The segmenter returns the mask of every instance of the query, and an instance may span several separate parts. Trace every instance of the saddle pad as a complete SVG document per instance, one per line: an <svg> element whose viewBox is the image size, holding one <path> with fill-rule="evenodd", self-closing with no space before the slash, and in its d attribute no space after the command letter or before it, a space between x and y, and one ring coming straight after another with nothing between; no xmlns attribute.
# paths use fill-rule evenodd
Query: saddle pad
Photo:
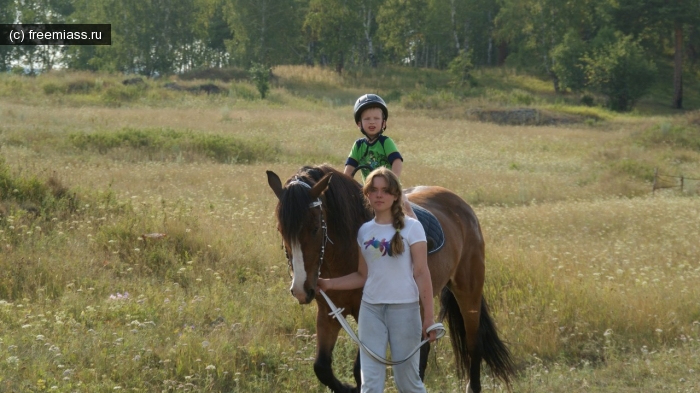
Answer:
<svg viewBox="0 0 700 393"><path fill-rule="evenodd" d="M440 250L444 246L445 240L444 233L440 223L432 213L426 209L410 201L410 203L418 219L424 228L426 235L428 250L428 254L432 254Z"/></svg>

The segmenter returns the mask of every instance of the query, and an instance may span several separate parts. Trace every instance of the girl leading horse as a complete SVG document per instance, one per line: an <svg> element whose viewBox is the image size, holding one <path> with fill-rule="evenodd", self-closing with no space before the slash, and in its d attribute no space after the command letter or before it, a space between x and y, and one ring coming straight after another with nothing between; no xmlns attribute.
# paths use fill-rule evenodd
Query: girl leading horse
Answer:
<svg viewBox="0 0 700 393"><path fill-rule="evenodd" d="M276 211L278 226L293 274L291 292L300 304L308 304L316 297L318 308L316 323L317 349L314 370L319 380L335 392L358 392L357 388L339 381L332 371L332 353L341 325L329 315L330 308L318 291L317 283L318 277L339 277L357 271L358 255L356 237L359 227L373 216L365 207L360 186L355 180L326 165L316 167L304 167L284 184L274 172L267 171L268 183L279 200ZM468 377L467 392L481 392L480 372L483 359L495 376L510 387L510 378L514 373L514 366L509 350L499 338L482 294L485 270L485 246L478 220L470 206L454 193L441 187L418 187L407 191L409 200L428 210L435 215L444 230L445 245L439 252L429 255L428 264L435 296L440 295L441 308L440 319L447 319L453 349L458 367L457 372L461 378ZM351 315L357 321L362 295L361 289L349 291L334 291L328 296L340 308L344 308L343 316ZM421 348L420 375L423 379L430 346ZM355 361L354 376L359 386L359 351Z"/></svg>

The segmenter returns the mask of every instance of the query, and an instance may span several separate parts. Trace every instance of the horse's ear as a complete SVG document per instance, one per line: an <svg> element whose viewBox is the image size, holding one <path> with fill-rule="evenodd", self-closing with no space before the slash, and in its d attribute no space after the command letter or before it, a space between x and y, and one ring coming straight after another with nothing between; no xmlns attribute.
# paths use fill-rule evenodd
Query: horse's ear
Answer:
<svg viewBox="0 0 700 393"><path fill-rule="evenodd" d="M280 178L273 172L268 170L266 172L268 180L268 183L270 187L273 191L279 200L281 198L283 190L282 184Z"/></svg>
<svg viewBox="0 0 700 393"><path fill-rule="evenodd" d="M317 199L327 188L332 177L332 176L331 172L319 180L313 187L310 191L309 194L312 200L313 199Z"/></svg>

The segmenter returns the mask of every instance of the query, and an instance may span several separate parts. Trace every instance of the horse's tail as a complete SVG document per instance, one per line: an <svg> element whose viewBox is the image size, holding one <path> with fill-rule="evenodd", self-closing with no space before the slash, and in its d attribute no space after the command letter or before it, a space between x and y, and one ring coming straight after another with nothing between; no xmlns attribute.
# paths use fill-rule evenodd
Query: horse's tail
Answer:
<svg viewBox="0 0 700 393"><path fill-rule="evenodd" d="M482 297L480 317L476 346L476 350L487 364L495 377L503 381L510 390L511 383L510 379L515 373L515 366L510 352L504 343L500 340L494 323L489 313L489 309L486 300ZM451 342L456 358L458 378L464 378L469 375L470 359L467 349L467 336L464 321L456 299L451 291L446 286L442 291L440 298L441 302L440 320L447 318Z"/></svg>
<svg viewBox="0 0 700 393"><path fill-rule="evenodd" d="M505 383L510 390L511 384L510 377L515 375L515 365L510 352L503 341L499 339L496 327L489 313L489 308L485 299L482 296L480 319L478 333L479 346L484 360L490 368L495 377L499 379Z"/></svg>

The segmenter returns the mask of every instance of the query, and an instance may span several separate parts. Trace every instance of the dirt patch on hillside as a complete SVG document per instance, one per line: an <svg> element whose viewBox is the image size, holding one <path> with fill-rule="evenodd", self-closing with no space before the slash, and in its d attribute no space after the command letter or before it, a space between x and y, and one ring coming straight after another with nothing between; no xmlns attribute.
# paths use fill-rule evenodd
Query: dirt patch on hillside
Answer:
<svg viewBox="0 0 700 393"><path fill-rule="evenodd" d="M529 108L493 109L486 109L474 108L467 111L467 119L489 122L506 125L556 125L577 124L586 122L586 120L593 120L595 121L602 120L594 116L587 116L568 114Z"/></svg>

